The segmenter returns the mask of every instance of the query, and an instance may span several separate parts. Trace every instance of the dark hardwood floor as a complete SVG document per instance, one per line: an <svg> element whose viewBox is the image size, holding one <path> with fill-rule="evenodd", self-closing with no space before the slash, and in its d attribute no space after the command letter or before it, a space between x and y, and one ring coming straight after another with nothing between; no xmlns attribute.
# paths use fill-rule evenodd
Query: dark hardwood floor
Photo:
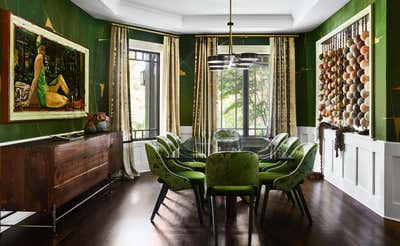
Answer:
<svg viewBox="0 0 400 246"><path fill-rule="evenodd" d="M98 246L159 245L187 245L194 246L213 245L212 237L208 225L208 211L204 216L206 225L200 226L197 217L194 196L190 191L177 193L169 192L165 201L154 221L154 225L150 223L149 218L161 186L152 175L144 175L132 182L119 182L114 185L112 195L103 192L62 220L58 224L58 233L54 236L48 229L35 229L13 228L6 231L0 238L0 245L24 245L52 245L75 246L93 245ZM400 223L383 219L327 182L316 182L306 181L303 188L314 222L313 226L308 226L307 218L301 215L297 208L280 192L273 191L270 195L266 220L262 227L256 215L253 236L253 245L382 245L400 245ZM225 225L222 199L218 204L219 245L247 245L248 217L247 206L239 202L237 221L230 225ZM28 220L39 221L44 220L39 216L34 216Z"/></svg>

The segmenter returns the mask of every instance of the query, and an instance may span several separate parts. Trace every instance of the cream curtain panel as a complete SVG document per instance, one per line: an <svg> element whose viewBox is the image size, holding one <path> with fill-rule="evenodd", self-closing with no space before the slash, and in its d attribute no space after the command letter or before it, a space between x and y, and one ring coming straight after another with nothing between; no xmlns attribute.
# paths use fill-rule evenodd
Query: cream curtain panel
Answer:
<svg viewBox="0 0 400 246"><path fill-rule="evenodd" d="M114 26L111 27L110 50L109 81L109 113L111 121L111 127L113 131L121 131L123 138L123 167L124 165L123 175L129 178L133 179L137 173L135 169L131 120L130 90L128 72L128 29L124 27Z"/></svg>
<svg viewBox="0 0 400 246"><path fill-rule="evenodd" d="M293 136L297 135L296 119L295 90L295 46L293 37L272 37L270 40L270 77L272 85L271 96L271 106L270 110L271 114L271 136L274 136L279 133L286 132Z"/></svg>
<svg viewBox="0 0 400 246"><path fill-rule="evenodd" d="M210 72L207 65L207 58L208 56L217 54L217 38L196 37L195 54L195 74L193 118L193 136L197 142L196 146L201 146L197 150L207 154L211 152L211 145L213 133L217 127L217 86L218 80L217 73Z"/></svg>
<svg viewBox="0 0 400 246"><path fill-rule="evenodd" d="M163 53L164 59L164 79L166 102L166 125L167 131L180 135L180 102L179 104L180 96L180 79L179 46L179 38L164 36L164 49Z"/></svg>

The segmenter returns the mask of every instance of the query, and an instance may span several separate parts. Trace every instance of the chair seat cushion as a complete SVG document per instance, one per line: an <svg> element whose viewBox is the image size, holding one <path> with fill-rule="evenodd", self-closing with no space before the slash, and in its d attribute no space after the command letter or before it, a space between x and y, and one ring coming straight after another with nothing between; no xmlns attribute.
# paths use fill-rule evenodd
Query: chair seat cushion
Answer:
<svg viewBox="0 0 400 246"><path fill-rule="evenodd" d="M259 164L259 168L262 169L269 168L267 167L272 167L278 164L277 162L260 162Z"/></svg>
<svg viewBox="0 0 400 246"><path fill-rule="evenodd" d="M260 172L259 175L259 180L261 184L269 185L272 186L275 179L276 179L283 176L288 175L284 173L274 172L266 171L268 172Z"/></svg>
<svg viewBox="0 0 400 246"><path fill-rule="evenodd" d="M188 162L182 162L182 164L191 168L195 170L195 171L199 171L204 172L205 168L205 166L206 166L204 162L190 161L186 161Z"/></svg>
<svg viewBox="0 0 400 246"><path fill-rule="evenodd" d="M175 173L180 176L184 177L188 179L192 182L200 182L198 183L204 182L205 176L205 174L201 172L195 171L183 171Z"/></svg>
<svg viewBox="0 0 400 246"><path fill-rule="evenodd" d="M221 185L217 186L208 187L207 190L207 195L233 195L237 196L254 195L256 194L256 188L253 186L247 185L237 186Z"/></svg>

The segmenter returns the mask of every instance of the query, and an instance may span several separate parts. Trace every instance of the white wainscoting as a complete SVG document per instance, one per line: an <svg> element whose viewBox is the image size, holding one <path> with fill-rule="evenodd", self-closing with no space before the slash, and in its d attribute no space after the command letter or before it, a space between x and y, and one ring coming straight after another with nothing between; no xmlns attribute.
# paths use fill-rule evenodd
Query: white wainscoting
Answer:
<svg viewBox="0 0 400 246"><path fill-rule="evenodd" d="M191 136L192 138L192 126L181 126L181 137L183 141L184 141L190 138Z"/></svg>
<svg viewBox="0 0 400 246"><path fill-rule="evenodd" d="M381 216L386 218L400 221L400 143L396 143L381 141L374 141L370 137L349 133L344 134L345 149L336 157L334 146L335 138L335 131L331 130L324 130L323 157L325 179ZM317 137L315 127L299 127L298 132L299 138L303 141L308 141ZM319 158L317 155L315 169L319 169Z"/></svg>

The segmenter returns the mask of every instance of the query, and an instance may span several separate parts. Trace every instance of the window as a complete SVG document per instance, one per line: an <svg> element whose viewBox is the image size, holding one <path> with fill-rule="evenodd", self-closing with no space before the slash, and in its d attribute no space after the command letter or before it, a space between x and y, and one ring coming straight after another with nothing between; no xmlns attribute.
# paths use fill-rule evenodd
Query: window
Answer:
<svg viewBox="0 0 400 246"><path fill-rule="evenodd" d="M218 88L218 112L217 120L219 129L234 129L244 136L266 136L270 133L268 131L270 124L270 111L269 113L270 99L268 54L262 54L262 63L251 66L249 70L236 70L238 69L223 70L220 74ZM251 48L247 52L260 52Z"/></svg>
<svg viewBox="0 0 400 246"><path fill-rule="evenodd" d="M129 71L131 111L131 121L133 136L133 138L137 140L142 139L149 139L153 138L159 134L159 118L160 110L159 106L160 90L160 53L141 50L131 48L130 44L129 55Z"/></svg>

